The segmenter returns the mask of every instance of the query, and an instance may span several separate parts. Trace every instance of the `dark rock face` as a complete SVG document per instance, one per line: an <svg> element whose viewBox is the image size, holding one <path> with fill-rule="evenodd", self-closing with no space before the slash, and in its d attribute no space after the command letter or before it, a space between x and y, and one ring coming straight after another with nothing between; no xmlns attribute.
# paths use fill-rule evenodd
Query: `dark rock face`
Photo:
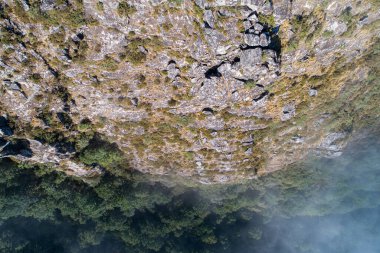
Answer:
<svg viewBox="0 0 380 253"><path fill-rule="evenodd" d="M28 140L19 139L15 139L11 141L4 147L3 147L0 153L0 154L2 157L11 156L15 156L19 155L25 157L32 157L33 154L31 149L30 148L30 144Z"/></svg>
<svg viewBox="0 0 380 253"><path fill-rule="evenodd" d="M0 136L2 135L6 136L10 136L13 135L13 131L9 126L8 121L4 116L0 116Z"/></svg>
<svg viewBox="0 0 380 253"><path fill-rule="evenodd" d="M56 149L57 152L62 154L71 153L75 153L76 151L75 147L75 143L66 141L63 141L59 142L54 145Z"/></svg>

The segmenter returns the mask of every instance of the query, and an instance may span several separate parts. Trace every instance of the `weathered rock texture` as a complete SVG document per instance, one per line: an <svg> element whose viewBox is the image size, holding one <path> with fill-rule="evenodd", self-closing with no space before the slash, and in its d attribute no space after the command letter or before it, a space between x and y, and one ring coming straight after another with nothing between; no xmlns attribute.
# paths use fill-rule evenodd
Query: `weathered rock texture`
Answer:
<svg viewBox="0 0 380 253"><path fill-rule="evenodd" d="M2 0L0 4L1 26L0 63L2 130L2 156L10 156L22 161L48 163L77 176L92 176L105 168L119 170L134 169L142 172L190 177L202 182L226 182L250 178L279 169L302 158L311 151L324 156L337 156L355 129L380 115L374 108L378 100L378 83L373 73L376 62L372 57L378 48L380 10L378 1L325 1L319 0L297 1L286 0L270 1L175 0L167 1L152 0L120 1L59 0L23 1ZM4 152L10 144L23 146L10 152ZM106 148L94 139L108 140Z"/></svg>

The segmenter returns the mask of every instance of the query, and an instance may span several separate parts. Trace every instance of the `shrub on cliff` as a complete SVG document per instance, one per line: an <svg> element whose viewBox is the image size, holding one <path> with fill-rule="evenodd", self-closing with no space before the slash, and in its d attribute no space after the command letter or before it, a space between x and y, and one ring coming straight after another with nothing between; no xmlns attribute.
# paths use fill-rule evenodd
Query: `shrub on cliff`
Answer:
<svg viewBox="0 0 380 253"><path fill-rule="evenodd" d="M87 165L92 165L97 164L103 167L108 168L115 168L123 165L125 160L122 152L115 143L109 143L94 136L94 139L90 141L89 145L83 150L79 156L80 161Z"/></svg>

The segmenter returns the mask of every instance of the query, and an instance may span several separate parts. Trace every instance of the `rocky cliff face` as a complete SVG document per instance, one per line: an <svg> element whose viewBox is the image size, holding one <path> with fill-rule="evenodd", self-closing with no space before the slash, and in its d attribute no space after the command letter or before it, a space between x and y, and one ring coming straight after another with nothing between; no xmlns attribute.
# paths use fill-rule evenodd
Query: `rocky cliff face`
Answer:
<svg viewBox="0 0 380 253"><path fill-rule="evenodd" d="M355 131L365 125L372 124L379 118L379 69L380 3L376 0L354 1L330 1L314 0L302 1L280 0L276 1L170 0L103 1L75 0L2 0L0 4L1 26L0 68L1 90L0 110L3 115L0 119L2 155L27 163L44 163L75 176L92 177L107 169L120 172L131 169L154 174L190 177L204 183L225 182L251 178L282 168L312 152L324 156L337 156Z"/></svg>

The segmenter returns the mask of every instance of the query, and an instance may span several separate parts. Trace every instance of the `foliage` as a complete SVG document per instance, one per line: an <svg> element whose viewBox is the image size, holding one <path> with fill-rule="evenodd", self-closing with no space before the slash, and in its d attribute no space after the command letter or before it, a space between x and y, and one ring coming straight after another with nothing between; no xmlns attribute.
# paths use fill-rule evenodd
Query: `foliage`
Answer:
<svg viewBox="0 0 380 253"><path fill-rule="evenodd" d="M57 31L53 33L49 36L49 40L53 43L59 45L63 45L63 44L65 41L65 31L64 29L60 27Z"/></svg>
<svg viewBox="0 0 380 253"><path fill-rule="evenodd" d="M169 0L169 2L177 5L181 4L185 1L183 0Z"/></svg>
<svg viewBox="0 0 380 253"><path fill-rule="evenodd" d="M220 185L199 185L196 189L180 185L174 185L163 177L161 182L156 178L152 180L140 174L132 173L119 177L106 172L97 185L90 186L47 167L18 164L4 158L0 163L0 230L0 249L9 252L43 252L48 248L60 253L59 248L65 248L65 252L107 252L234 252L241 247L250 252L259 252L259 245L263 242L266 248L264 224L275 215L290 217L297 215L321 216L331 213L345 213L357 208L379 205L380 180L378 170L379 156L369 151L378 147L376 140L370 139L359 145L357 149L347 151L347 155L337 160L326 159L309 161L244 184ZM80 156L87 164L97 163L109 166L119 164L118 152L114 146L95 137ZM15 233L15 228L20 228L22 232ZM363 160L363 153L368 157ZM360 171L360 179L356 176ZM259 243L251 243L254 239Z"/></svg>
<svg viewBox="0 0 380 253"><path fill-rule="evenodd" d="M333 36L334 34L334 32L329 30L325 30L322 34L323 37L328 38Z"/></svg>
<svg viewBox="0 0 380 253"><path fill-rule="evenodd" d="M116 71L118 68L118 62L110 56L108 54L103 60L98 63L99 66L103 69L109 71Z"/></svg>
<svg viewBox="0 0 380 253"><path fill-rule="evenodd" d="M275 20L273 15L265 15L261 13L259 13L258 18L259 22L268 26L269 27L274 27L276 25Z"/></svg>
<svg viewBox="0 0 380 253"><path fill-rule="evenodd" d="M126 60L134 65L138 65L143 63L146 59L147 55L144 49L150 49L149 51L153 52L157 52L163 49L163 44L160 38L156 36L152 36L151 38L144 38L136 37L134 33L130 33L132 34L129 34L130 39L129 44L125 47L125 51L119 55L121 59L126 59Z"/></svg>
<svg viewBox="0 0 380 253"><path fill-rule="evenodd" d="M253 80L249 80L245 82L244 85L246 87L251 89L255 87L256 87L256 82Z"/></svg>
<svg viewBox="0 0 380 253"><path fill-rule="evenodd" d="M124 1L120 2L117 8L117 11L119 15L125 17L129 17L136 12L136 8L132 5L130 5L127 1Z"/></svg>
<svg viewBox="0 0 380 253"><path fill-rule="evenodd" d="M351 12L351 7L346 7L348 8L345 8L342 12L340 16L340 19L346 23L347 24L351 24L351 23L353 20L353 16Z"/></svg>
<svg viewBox="0 0 380 253"><path fill-rule="evenodd" d="M102 167L109 168L115 168L123 164L124 158L123 152L118 149L117 145L106 142L101 140L96 136L89 142L89 144L81 153L79 157L80 161L88 165L97 164L101 165Z"/></svg>
<svg viewBox="0 0 380 253"><path fill-rule="evenodd" d="M170 22L166 22L162 24L162 28L167 32L169 32L171 28L172 30L173 26Z"/></svg>
<svg viewBox="0 0 380 253"><path fill-rule="evenodd" d="M101 12L104 11L104 3L100 1L96 3L96 6L97 10Z"/></svg>
<svg viewBox="0 0 380 253"><path fill-rule="evenodd" d="M19 17L24 21L32 22L36 23L40 23L48 27L52 25L58 26L63 24L69 27L74 28L84 25L91 20L86 20L84 12L83 1L73 1L69 4L65 4L61 5L65 10L53 8L52 10L44 11L41 10L41 1L30 1L30 9L26 12L19 1L17 1L12 11Z"/></svg>
<svg viewBox="0 0 380 253"><path fill-rule="evenodd" d="M78 126L77 126L79 131L84 132L91 129L92 127L92 123L88 118L84 118L86 119L81 120Z"/></svg>
<svg viewBox="0 0 380 253"><path fill-rule="evenodd" d="M313 10L313 12L306 16L301 15L297 15L293 17L290 21L291 26L295 36L289 41L285 48L285 51L291 51L295 49L299 44L304 42L308 45L312 45L315 39L320 37L325 19L324 13L321 8L318 7Z"/></svg>
<svg viewBox="0 0 380 253"><path fill-rule="evenodd" d="M139 46L143 46L145 41L139 38L135 38L137 39L132 39L128 45L125 49L125 53L121 54L121 58L126 58L127 60L128 61L135 65L137 65L143 63L146 59L146 54L139 49Z"/></svg>

